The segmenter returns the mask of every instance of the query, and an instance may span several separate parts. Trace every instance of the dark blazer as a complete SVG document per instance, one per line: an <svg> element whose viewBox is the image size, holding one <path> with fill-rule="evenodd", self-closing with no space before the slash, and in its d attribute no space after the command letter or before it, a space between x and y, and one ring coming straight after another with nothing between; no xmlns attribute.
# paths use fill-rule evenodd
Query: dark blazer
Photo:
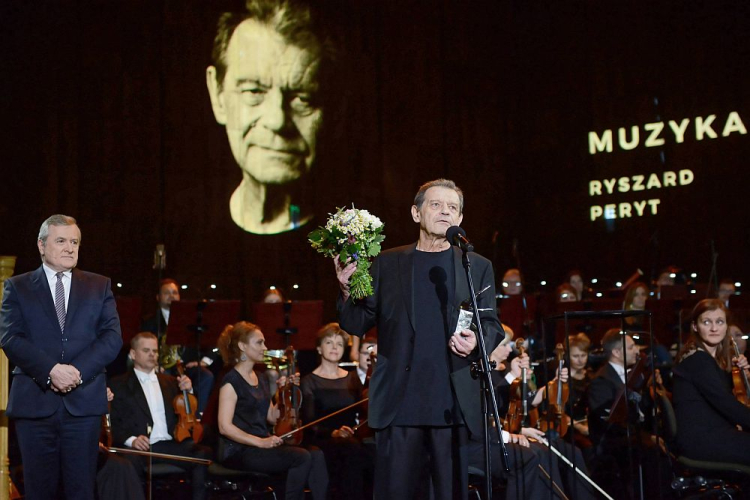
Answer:
<svg viewBox="0 0 750 500"><path fill-rule="evenodd" d="M113 441L114 445L121 446L130 436L148 435L148 426L153 427L153 419L143 390L135 372L131 369L126 373L110 380L110 388L114 394L110 413ZM176 378L162 374L156 374L158 379L164 401L165 414L168 432L173 436L177 420L172 403L176 395L181 394Z"/></svg>
<svg viewBox="0 0 750 500"><path fill-rule="evenodd" d="M75 269L72 274L71 286L64 332L60 331L52 294L44 271L41 265L37 270L8 279L5 283L2 309L0 313L0 344L15 368L7 409L8 416L14 418L38 418L50 416L63 404L72 415L79 416L101 415L107 413L105 366L115 359L122 345L120 324L109 278ZM71 392L64 394L57 393L47 386L48 374L57 363L71 364L80 371L83 384Z"/></svg>
<svg viewBox="0 0 750 500"><path fill-rule="evenodd" d="M384 251L374 262L372 268L374 295L355 303L351 297L345 302L338 300L340 324L345 331L362 337L373 325L378 327L378 361L370 382L369 424L376 429L383 429L391 424L402 402L413 358L415 332L413 320L418 311L414 310L412 287L413 256L417 245L413 244ZM450 358L451 382L464 418L471 433L478 434L482 433L480 387L479 381L470 376L470 360L476 356L476 351L467 359L451 354ZM470 253L472 279L477 293L488 285L490 287L478 296L478 307L491 310L480 313L488 352L492 351L499 341L500 325L496 310L494 274L490 261L474 253ZM469 298L469 291L460 250L452 246L456 288L453 301L449 306L448 312L452 329L456 326L461 302ZM445 350L449 349L446 337Z"/></svg>
<svg viewBox="0 0 750 500"><path fill-rule="evenodd" d="M605 420L609 415L611 407L624 384L616 371L609 362L605 362L605 364L599 369L589 385L588 401L589 407L589 425L592 438L595 442L606 431L608 424Z"/></svg>

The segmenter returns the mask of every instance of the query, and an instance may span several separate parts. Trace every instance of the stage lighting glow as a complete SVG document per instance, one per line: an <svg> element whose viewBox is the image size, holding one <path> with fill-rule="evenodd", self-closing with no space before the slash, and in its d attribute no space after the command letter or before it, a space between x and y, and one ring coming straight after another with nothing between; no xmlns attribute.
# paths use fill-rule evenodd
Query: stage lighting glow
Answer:
<svg viewBox="0 0 750 500"><path fill-rule="evenodd" d="M620 287L622 286L622 282L618 281L615 284L615 286Z"/></svg>
<svg viewBox="0 0 750 500"><path fill-rule="evenodd" d="M300 288L298 284L294 284L292 288L295 289L295 290Z"/></svg>
<svg viewBox="0 0 750 500"><path fill-rule="evenodd" d="M690 275L692 279L696 279L698 275L696 274L698 273L691 273L691 275Z"/></svg>
<svg viewBox="0 0 750 500"><path fill-rule="evenodd" d="M547 285L547 281L545 280L543 280L540 282L541 286L545 286Z"/></svg>
<svg viewBox="0 0 750 500"><path fill-rule="evenodd" d="M601 292L597 292L596 295L598 297L602 297L603 295L603 293Z"/></svg>
<svg viewBox="0 0 750 500"><path fill-rule="evenodd" d="M122 288L123 287L122 283L119 282L115 285L119 288Z"/></svg>
<svg viewBox="0 0 750 500"><path fill-rule="evenodd" d="M181 284L181 288L182 290L186 290L188 289L188 285L183 284L182 286Z"/></svg>
<svg viewBox="0 0 750 500"><path fill-rule="evenodd" d="M591 281L592 284L596 284L598 283L598 279L596 278L592 278Z"/></svg>
<svg viewBox="0 0 750 500"><path fill-rule="evenodd" d="M210 288L215 290L216 288L217 290L217 286L216 284L212 284L211 283Z"/></svg>

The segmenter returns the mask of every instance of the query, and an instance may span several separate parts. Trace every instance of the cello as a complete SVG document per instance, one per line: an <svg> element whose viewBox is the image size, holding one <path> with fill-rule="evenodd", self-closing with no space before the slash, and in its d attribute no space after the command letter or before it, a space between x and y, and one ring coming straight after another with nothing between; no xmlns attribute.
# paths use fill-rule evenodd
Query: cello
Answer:
<svg viewBox="0 0 750 500"><path fill-rule="evenodd" d="M296 366L294 349L291 345L285 349L285 356L288 360L287 375L286 383L280 388L277 394L278 402L277 403L280 415L274 427L274 434L282 438L287 444L298 445L302 442L302 433L294 432L301 427L300 410L302 399L301 389L292 382L292 377L296 372Z"/></svg>
<svg viewBox="0 0 750 500"><path fill-rule="evenodd" d="M175 428L174 435L175 441L180 442L191 437L195 443L201 442L203 435L203 428L197 417L197 398L186 390L182 390L182 394L175 397L173 401L173 408L178 418L178 422ZM182 361L178 360L175 364L180 377L185 375Z"/></svg>
<svg viewBox="0 0 750 500"><path fill-rule="evenodd" d="M569 424L569 419L565 412L565 406L569 397L569 387L567 383L561 383L560 378L564 365L564 348L562 343L558 343L555 348L555 352L558 364L558 376L547 384L547 394L552 397L549 402L546 417L540 421L540 430L546 432L551 430L557 432L561 437L566 434Z"/></svg>

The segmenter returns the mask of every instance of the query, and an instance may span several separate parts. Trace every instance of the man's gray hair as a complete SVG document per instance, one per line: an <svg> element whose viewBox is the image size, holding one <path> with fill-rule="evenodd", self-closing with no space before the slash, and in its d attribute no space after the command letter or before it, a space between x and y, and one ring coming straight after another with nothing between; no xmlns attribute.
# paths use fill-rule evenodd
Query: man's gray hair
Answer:
<svg viewBox="0 0 750 500"><path fill-rule="evenodd" d="M43 222L40 228L38 236L38 240L41 240L45 245L49 234L49 226L66 226L77 225L76 219L72 217L60 214L56 214L51 216Z"/></svg>
<svg viewBox="0 0 750 500"><path fill-rule="evenodd" d="M464 196L462 190L456 185L454 181L442 178L424 183L419 189L414 199L414 205L420 210L425 199L425 194L427 190L433 187L441 187L451 189L455 191L458 194L460 202L460 213L463 213L464 203Z"/></svg>
<svg viewBox="0 0 750 500"><path fill-rule="evenodd" d="M253 19L280 34L286 43L305 49L318 56L325 62L335 59L335 44L327 32L320 24L309 3L303 0L246 0L245 10L241 12L224 12L219 19L212 54L213 65L216 69L216 80L221 89L227 69L226 58L226 52L231 38L238 26L245 20Z"/></svg>

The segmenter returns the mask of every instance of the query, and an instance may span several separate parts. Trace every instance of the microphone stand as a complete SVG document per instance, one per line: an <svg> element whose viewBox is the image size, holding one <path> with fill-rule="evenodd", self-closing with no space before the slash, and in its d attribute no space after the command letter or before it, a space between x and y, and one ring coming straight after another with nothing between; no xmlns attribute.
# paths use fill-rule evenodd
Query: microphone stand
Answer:
<svg viewBox="0 0 750 500"><path fill-rule="evenodd" d="M482 406L485 460L485 474L486 500L492 500L492 483L490 443L490 432L488 424L488 398L491 404L500 447L503 466L506 472L510 472L508 451L502 438L502 427L500 423L498 405L491 378L491 366L486 347L471 271L471 264L466 247L459 245L462 251L462 262L466 272L473 314L473 321L477 328L476 336L480 352L480 359L471 363L471 371L474 378L481 377Z"/></svg>

